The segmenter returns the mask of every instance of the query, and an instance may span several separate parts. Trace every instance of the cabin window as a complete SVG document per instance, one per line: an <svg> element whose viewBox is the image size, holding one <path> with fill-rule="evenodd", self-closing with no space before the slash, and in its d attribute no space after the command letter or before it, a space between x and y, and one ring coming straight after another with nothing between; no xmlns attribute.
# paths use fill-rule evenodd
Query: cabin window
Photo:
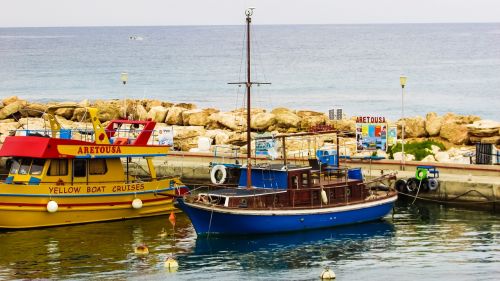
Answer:
<svg viewBox="0 0 500 281"><path fill-rule="evenodd" d="M30 174L33 175L41 175L45 163L45 159L33 159L33 161L31 165Z"/></svg>
<svg viewBox="0 0 500 281"><path fill-rule="evenodd" d="M73 161L73 169L74 177L86 177L87 175L87 160L77 159Z"/></svg>
<svg viewBox="0 0 500 281"><path fill-rule="evenodd" d="M31 159L21 159L20 161L20 165L19 169L18 174L23 175L27 175L29 171L31 163Z"/></svg>
<svg viewBox="0 0 500 281"><path fill-rule="evenodd" d="M12 174L17 174L18 171L20 166L20 160L18 159L13 159L11 165L9 173Z"/></svg>
<svg viewBox="0 0 500 281"><path fill-rule="evenodd" d="M107 170L106 159L91 159L89 165L89 174L92 175L102 175L106 174Z"/></svg>
<svg viewBox="0 0 500 281"><path fill-rule="evenodd" d="M301 176L302 181L302 185L303 187L307 187L308 185L308 175L307 173L303 173Z"/></svg>
<svg viewBox="0 0 500 281"><path fill-rule="evenodd" d="M52 159L50 165L48 173L49 176L66 176L68 173L68 160L66 159Z"/></svg>

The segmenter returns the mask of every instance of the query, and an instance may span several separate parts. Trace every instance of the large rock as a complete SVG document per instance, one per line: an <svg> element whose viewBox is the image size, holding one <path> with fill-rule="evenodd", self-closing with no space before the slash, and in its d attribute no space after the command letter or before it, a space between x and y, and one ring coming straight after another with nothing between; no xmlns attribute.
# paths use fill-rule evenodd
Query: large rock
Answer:
<svg viewBox="0 0 500 281"><path fill-rule="evenodd" d="M426 136L425 124L425 120L422 117L419 116L411 118L406 118L404 119L405 125L405 138L415 138L422 137ZM400 120L398 125L402 127L402 120Z"/></svg>
<svg viewBox="0 0 500 281"><path fill-rule="evenodd" d="M242 114L229 112L220 112L212 114L209 118L211 122L215 122L221 125L223 126L221 127L227 128L233 131L246 131L246 118L243 117Z"/></svg>
<svg viewBox="0 0 500 281"><path fill-rule="evenodd" d="M319 112L311 111L297 111L297 116L298 116L302 119L300 124L300 128L304 129L308 129L317 126L321 125L325 125L328 121L328 117L324 114Z"/></svg>
<svg viewBox="0 0 500 281"><path fill-rule="evenodd" d="M55 110L54 114L58 116L60 116L68 120L71 120L73 116L75 109L75 107L80 106L75 102L60 102L62 103L58 103L54 106L59 106L63 107L56 110Z"/></svg>
<svg viewBox="0 0 500 281"><path fill-rule="evenodd" d="M435 155L430 155L432 154L428 155L421 160L423 162L436 162L436 160L434 156Z"/></svg>
<svg viewBox="0 0 500 281"><path fill-rule="evenodd" d="M168 110L168 109L160 105L159 106L155 106L151 108L147 115L147 118L149 118L153 121L160 123L164 122L166 118Z"/></svg>
<svg viewBox="0 0 500 281"><path fill-rule="evenodd" d="M189 110L195 109L198 107L194 104L190 103L178 103L173 106L183 108Z"/></svg>
<svg viewBox="0 0 500 281"><path fill-rule="evenodd" d="M276 123L275 115L271 113L263 112L257 114L252 116L251 121L251 128L255 130L262 131L264 131Z"/></svg>
<svg viewBox="0 0 500 281"><path fill-rule="evenodd" d="M473 143L494 144L500 144L500 136L482 137L470 136L470 142Z"/></svg>
<svg viewBox="0 0 500 281"><path fill-rule="evenodd" d="M191 138L205 135L206 131L202 126L173 126L174 140L178 139L176 140Z"/></svg>
<svg viewBox="0 0 500 281"><path fill-rule="evenodd" d="M498 135L500 127L500 122L498 122L491 120L478 120L480 121L476 121L471 124L467 125L467 129L468 131L471 136L480 137L490 137Z"/></svg>
<svg viewBox="0 0 500 281"><path fill-rule="evenodd" d="M458 115L454 113L445 113L447 114L443 115L443 123L449 123L466 124L470 124L476 121L480 120L480 117L472 115L462 116L463 115Z"/></svg>
<svg viewBox="0 0 500 281"><path fill-rule="evenodd" d="M168 112L165 119L165 123L169 124L170 125L183 125L183 122L182 113L187 110L186 108L174 106L168 109Z"/></svg>
<svg viewBox="0 0 500 281"><path fill-rule="evenodd" d="M15 130L17 130L20 126L21 124L18 122L3 122L1 123L0 124L0 143L2 143L4 142L6 137L10 136L15 134Z"/></svg>
<svg viewBox="0 0 500 281"><path fill-rule="evenodd" d="M462 145L468 143L469 139L467 128L465 124L460 124L452 122L448 122L443 124L440 131L440 137L447 140L452 143L456 145Z"/></svg>
<svg viewBox="0 0 500 281"><path fill-rule="evenodd" d="M226 130L217 129L213 130L208 130L206 131L205 136L210 138L214 140L216 145L220 145L227 144L227 142L230 138L230 137L233 133Z"/></svg>
<svg viewBox="0 0 500 281"><path fill-rule="evenodd" d="M394 160L399 161L401 161L403 157L402 156L402 152L397 152L393 154L393 156ZM411 154L405 153L405 161L413 161L415 160L415 156Z"/></svg>
<svg viewBox="0 0 500 281"><path fill-rule="evenodd" d="M48 107L46 104L36 103L28 103L21 111L22 115L25 117L41 117L46 111Z"/></svg>
<svg viewBox="0 0 500 281"><path fill-rule="evenodd" d="M71 119L72 121L85 122L89 122L90 120L90 116L87 109L85 108L77 108L75 109L74 109L72 118Z"/></svg>
<svg viewBox="0 0 500 281"><path fill-rule="evenodd" d="M183 111L182 113L183 125L200 126L205 126L210 122L209 118L211 114L219 112L219 110L211 108L206 108L208 109L195 109Z"/></svg>
<svg viewBox="0 0 500 281"><path fill-rule="evenodd" d="M1 101L4 106L6 106L19 100L20 99L16 96L8 96L10 97L3 98Z"/></svg>
<svg viewBox="0 0 500 281"><path fill-rule="evenodd" d="M450 155L446 152L442 151L437 153L434 155L436 161L438 162L447 163L451 162L450 159Z"/></svg>
<svg viewBox="0 0 500 281"><path fill-rule="evenodd" d="M276 127L283 128L298 128L301 121L301 118L297 115L288 109L286 108L274 108L271 113L275 115L276 123Z"/></svg>
<svg viewBox="0 0 500 281"><path fill-rule="evenodd" d="M342 120L329 120L327 124L331 125L334 129L342 131L353 132L357 131L356 130L356 121L351 119L344 119Z"/></svg>
<svg viewBox="0 0 500 281"><path fill-rule="evenodd" d="M438 116L435 112L431 112L426 115L425 125L425 129L429 136L438 136L440 132L443 121L443 117Z"/></svg>
<svg viewBox="0 0 500 281"><path fill-rule="evenodd" d="M0 119L6 119L7 117L12 115L18 112L26 106L27 102L23 100L17 100L13 102L8 104L0 110Z"/></svg>
<svg viewBox="0 0 500 281"><path fill-rule="evenodd" d="M122 101L117 100L109 101L97 100L93 105L93 107L97 108L99 112L99 116L98 117L101 122L104 122L118 119L124 114L120 112Z"/></svg>

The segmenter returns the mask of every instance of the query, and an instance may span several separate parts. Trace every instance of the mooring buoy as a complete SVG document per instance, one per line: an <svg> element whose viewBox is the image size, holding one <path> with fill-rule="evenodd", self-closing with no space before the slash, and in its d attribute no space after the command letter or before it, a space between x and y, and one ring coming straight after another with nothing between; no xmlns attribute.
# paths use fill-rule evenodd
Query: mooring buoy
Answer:
<svg viewBox="0 0 500 281"><path fill-rule="evenodd" d="M170 270L175 271L179 266L177 261L174 257L170 256L165 260L164 267Z"/></svg>
<svg viewBox="0 0 500 281"><path fill-rule="evenodd" d="M149 250L147 246L145 245L140 245L136 247L134 252L136 253L134 254L141 255L147 255L149 254Z"/></svg>
<svg viewBox="0 0 500 281"><path fill-rule="evenodd" d="M321 280L331 280L336 279L336 276L333 270L332 270L328 267L326 267L322 272L320 276Z"/></svg>

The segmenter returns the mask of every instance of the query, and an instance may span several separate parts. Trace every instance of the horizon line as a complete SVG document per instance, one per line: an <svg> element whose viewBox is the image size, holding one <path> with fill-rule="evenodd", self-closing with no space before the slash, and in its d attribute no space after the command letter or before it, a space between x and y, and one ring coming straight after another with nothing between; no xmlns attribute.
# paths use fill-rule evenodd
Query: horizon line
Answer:
<svg viewBox="0 0 500 281"><path fill-rule="evenodd" d="M490 21L481 22L477 21L472 22L387 22L365 23L283 23L261 24L254 24L254 26L284 26L307 25L373 25L415 25L420 24L424 25L429 24L500 24L500 22ZM244 23L240 24L178 24L156 25L146 25L148 24L140 25L72 25L50 26L0 26L0 29L13 28L73 28L96 27L181 27L220 26L237 26L244 25Z"/></svg>

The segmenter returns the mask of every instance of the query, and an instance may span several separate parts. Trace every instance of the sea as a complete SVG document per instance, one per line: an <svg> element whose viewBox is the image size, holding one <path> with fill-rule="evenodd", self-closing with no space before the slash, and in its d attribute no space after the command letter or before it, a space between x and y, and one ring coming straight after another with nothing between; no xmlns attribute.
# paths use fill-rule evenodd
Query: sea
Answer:
<svg viewBox="0 0 500 281"><path fill-rule="evenodd" d="M252 106L268 109L279 107L314 110L327 113L331 109L342 109L347 116L381 116L394 120L404 116L423 116L432 111L441 114L448 112L477 115L484 119L500 120L500 23L456 24L376 24L354 25L253 25L251 31L252 81L273 83L252 88ZM245 25L235 26L184 26L0 28L0 97L15 95L33 102L94 100L101 99L149 98L176 103L194 103L199 106L231 110L244 106L244 88L227 83L245 81ZM400 74L409 77L403 93L399 80ZM119 79L122 72L128 73L128 83L124 85Z"/></svg>
<svg viewBox="0 0 500 281"><path fill-rule="evenodd" d="M500 232L499 215L486 211L470 210L420 202L398 201L392 213L380 221L327 229L281 234L232 237L197 237L193 228L187 217L183 213L176 214L175 227L170 223L168 215L142 219L17 231L0 231L0 280L218 280L222 281L247 280L320 280L319 275L327 268L334 271L338 280L396 280L495 281L500 275ZM165 268L164 263L168 257L174 257L180 266L175 271ZM150 253L146 256L138 256L133 252L137 245L147 245Z"/></svg>

